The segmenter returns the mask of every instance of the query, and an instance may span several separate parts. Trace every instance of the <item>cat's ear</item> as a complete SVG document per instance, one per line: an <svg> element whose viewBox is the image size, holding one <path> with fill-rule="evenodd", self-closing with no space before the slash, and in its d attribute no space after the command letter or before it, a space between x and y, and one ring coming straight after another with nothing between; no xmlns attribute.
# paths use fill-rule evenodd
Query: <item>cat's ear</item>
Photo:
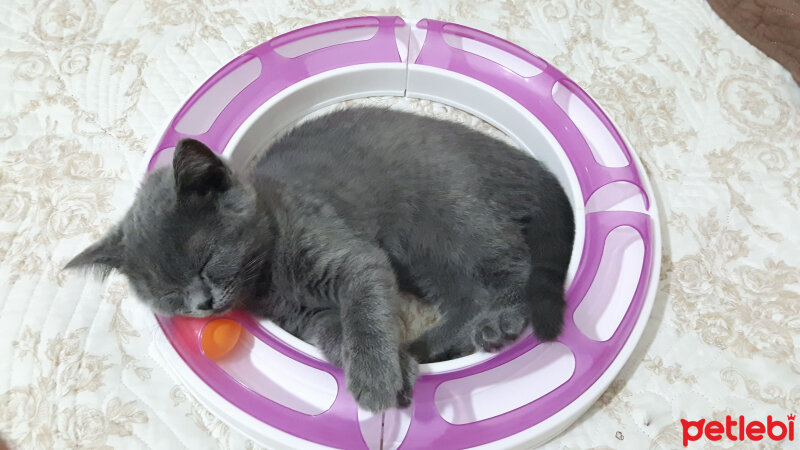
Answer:
<svg viewBox="0 0 800 450"><path fill-rule="evenodd" d="M112 269L118 269L122 266L123 260L122 230L117 226L104 237L97 242L90 246L67 263L64 269L87 269L96 272L104 279Z"/></svg>
<svg viewBox="0 0 800 450"><path fill-rule="evenodd" d="M173 158L174 177L179 194L203 194L213 191L225 191L231 186L231 173L223 161L202 142L192 139L183 139L177 144Z"/></svg>

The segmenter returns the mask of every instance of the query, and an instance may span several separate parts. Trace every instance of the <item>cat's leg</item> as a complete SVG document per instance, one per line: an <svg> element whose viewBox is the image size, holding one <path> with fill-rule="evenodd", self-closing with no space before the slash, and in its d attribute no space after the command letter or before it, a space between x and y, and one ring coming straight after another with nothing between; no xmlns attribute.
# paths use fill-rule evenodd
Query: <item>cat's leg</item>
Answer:
<svg viewBox="0 0 800 450"><path fill-rule="evenodd" d="M340 281L337 289L342 331L342 355L349 391L363 408L374 411L381 411L397 405L406 406L410 403L412 385L417 375L416 361L401 352L397 316L397 309L401 298L396 286L395 276L386 258L375 255L377 251L361 253L341 267Z"/></svg>
<svg viewBox="0 0 800 450"><path fill-rule="evenodd" d="M298 337L314 345L321 350L329 362L340 367L345 367L345 360L344 351L345 347L341 313L339 309L327 309L304 316L304 321L296 326ZM398 355L400 373L402 380L401 386L394 398L397 407L407 407L411 402L413 386L418 372L417 363L406 351L399 349L399 343L394 348ZM348 375L348 385L351 378L350 373L354 370L358 371L363 369L355 369L351 368ZM359 392L371 389L365 387L361 389L356 388ZM364 382L358 381L358 386L364 386ZM372 402L365 399L368 404ZM355 377L360 380L360 376Z"/></svg>
<svg viewBox="0 0 800 450"><path fill-rule="evenodd" d="M418 279L421 288L425 293L425 301L433 305L437 308L440 319L434 327L428 330L408 345L409 352L420 362L430 362L456 358L475 352L475 346L468 325L476 315L480 313L484 304L488 299L488 292L475 280L460 271L439 268L428 272L425 276Z"/></svg>
<svg viewBox="0 0 800 450"><path fill-rule="evenodd" d="M508 237L497 241L497 244L491 248L491 252L485 255L479 264L478 279L489 293L487 301L482 303L482 310L474 316L468 326L472 334L472 340L477 348L489 352L497 351L514 341L524 330L529 323L532 312L532 304L525 295L525 288L531 272L530 253L524 240Z"/></svg>
<svg viewBox="0 0 800 450"><path fill-rule="evenodd" d="M409 352L422 363L452 359L472 353L477 349L493 352L514 341L524 330L529 323L530 308L517 291L510 290L497 295L494 302L476 301L472 299L463 299L457 302L444 304L456 306L451 308L439 307L443 312L440 322L409 345Z"/></svg>
<svg viewBox="0 0 800 450"><path fill-rule="evenodd" d="M523 294L531 310L530 318L534 333L542 342L556 339L562 330L564 312L566 308L565 293L565 283L574 241L574 223L571 210L567 208L554 213L550 217L535 218L528 223L526 229L526 238L531 254L531 269Z"/></svg>
<svg viewBox="0 0 800 450"><path fill-rule="evenodd" d="M331 364L341 367L343 366L342 345L342 328L339 310L331 308L311 313L303 316L303 320L295 325L296 335L303 340L317 347Z"/></svg>
<svg viewBox="0 0 800 450"><path fill-rule="evenodd" d="M563 325L563 317L566 304L564 297L566 275L572 250L574 231L571 210L556 211L549 217L533 217L524 223L524 241L489 256L481 262L484 283L493 291L493 301L475 317L472 328L475 345L487 351L496 351L515 340L528 324L532 325L534 334L542 341L554 340L560 333Z"/></svg>
<svg viewBox="0 0 800 450"><path fill-rule="evenodd" d="M285 266L294 285L304 286L307 297L298 299L305 311L328 309L313 315L307 325L295 327L309 340L319 346L330 360L344 368L349 391L362 408L373 411L380 411L399 405L407 405L410 399L412 386L417 374L416 360L401 352L398 311L402 298L397 286L395 274L386 255L380 248L353 236L343 227L331 227L331 218L327 223L298 238L293 247L293 252L285 257Z"/></svg>
<svg viewBox="0 0 800 450"><path fill-rule="evenodd" d="M401 349L398 313L402 298L394 271L387 255L380 247L357 236L327 206L307 198L299 200L302 213L292 232L284 237L283 249L279 256L281 270L276 277L285 277L286 283L302 290L302 294L293 296L305 310L327 309L331 311L320 315L309 328L310 340L320 346L331 361L340 365L344 369L348 390L362 408L372 411L382 411L392 407L409 405L413 385L417 375L417 362Z"/></svg>
<svg viewBox="0 0 800 450"><path fill-rule="evenodd" d="M421 363L426 363L457 358L474 352L475 347L468 333L465 332L465 325L477 310L472 303L466 305L462 304L462 308L442 308L442 317L434 327L426 331L407 346L408 352Z"/></svg>

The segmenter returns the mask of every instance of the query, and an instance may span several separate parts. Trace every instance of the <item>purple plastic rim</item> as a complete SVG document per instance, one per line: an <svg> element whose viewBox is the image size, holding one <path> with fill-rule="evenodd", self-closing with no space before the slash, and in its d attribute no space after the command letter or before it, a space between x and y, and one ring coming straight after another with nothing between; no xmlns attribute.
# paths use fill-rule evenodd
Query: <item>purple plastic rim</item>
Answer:
<svg viewBox="0 0 800 450"><path fill-rule="evenodd" d="M260 106L267 100L288 87L309 77L334 69L368 63L391 62L402 62L395 41L395 28L404 26L405 22L399 17L357 17L316 24L281 35L250 50L231 61L208 79L187 101L171 122L162 136L148 165L148 170L152 170L159 153L176 145L179 140L190 137L200 140L216 151L221 151L228 143L238 127ZM177 132L175 126L215 84L241 66L254 58L259 58L261 66L261 74L237 94L218 116L208 131L195 135ZM377 26L378 30L372 38L366 40L339 44L322 48L291 58L280 55L274 48L314 35L352 28Z"/></svg>
<svg viewBox="0 0 800 450"><path fill-rule="evenodd" d="M468 376L497 367L523 355L539 344L534 337L528 336L493 358L473 366L446 373L422 375L415 386L412 420L401 448L439 447L444 448L464 448L488 443L516 434L540 423L571 403L596 382L617 356L630 335L642 311L651 281L654 251L651 218L645 213L622 211L603 211L586 214L586 237L576 275L566 294L568 309L564 332L559 340L572 350L576 368L568 381L549 393L512 411L480 421L459 425L450 424L439 415L433 399L436 388L443 382ZM415 61L408 62L456 72L482 82L504 93L538 117L564 149L577 176L585 204L596 190L611 182L626 181L638 187L649 209L649 199L626 145L606 115L586 93L559 71L540 58L507 41L472 28L431 20L422 20L416 26L427 30L425 41ZM188 100L164 133L147 168L151 170L160 152L174 146L181 138L190 136L175 131L174 127L199 98L221 79L253 58L260 58L262 71L258 78L236 95L205 133L191 136L204 141L216 151L221 151L241 124L261 105L280 91L308 77L338 68L375 62L402 62L395 42L395 28L405 25L400 17L360 17L317 24L282 35L243 54L218 71ZM253 318L241 312L233 312L227 316L238 321L255 337L291 358L332 375L339 386L338 396L329 410L313 416L294 411L254 392L238 382L201 353L198 335L208 320L156 316L161 328L179 355L200 378L221 396L246 413L279 430L319 444L340 448L366 448L359 426L357 405L346 391L343 370L294 349L267 331ZM644 244L644 260L637 288L623 319L610 339L601 342L589 339L575 327L572 315L594 279L608 233L621 226L629 226L638 232ZM628 166L616 168L605 167L597 163L580 131L553 99L551 93L554 85L559 82L582 100L606 127L627 158ZM276 53L273 47L315 35L348 28L378 26L373 38L318 49L294 58L286 58ZM443 40L443 33L450 33L476 40L503 50L536 66L542 73L529 77L521 77L478 55L451 47Z"/></svg>
<svg viewBox="0 0 800 450"><path fill-rule="evenodd" d="M241 124L267 100L288 87L307 78L330 70L367 63L402 62L396 44L395 29L406 24L400 17L357 17L316 24L281 35L250 50L230 62L213 75L191 96L171 122L162 136L148 165L148 171L153 169L160 152L174 147L180 139L190 137L201 140L217 152L221 152ZM238 321L254 336L286 355L312 367L329 372L336 380L339 388L336 400L330 409L320 414L312 416L295 411L258 394L235 380L201 352L199 346L199 334L205 322L186 318L156 316L165 335L182 359L209 387L238 408L274 428L316 443L337 448L367 448L359 427L357 406L346 390L341 369L303 354L273 336L250 317L240 312L227 316ZM207 132L194 135L178 132L174 128L187 113L216 83L253 58L259 58L262 69L260 75L243 89L225 106ZM314 35L352 28L377 26L377 32L370 39L344 43L322 48L291 58L285 57L275 52L274 48Z"/></svg>
<svg viewBox="0 0 800 450"><path fill-rule="evenodd" d="M649 208L649 198L642 188L642 183L625 142L606 115L588 94L557 69L537 56L514 44L479 30L451 23L422 19L417 26L427 30L424 44L414 63L456 72L482 82L502 92L536 115L564 149L578 177L585 204L594 192L602 186L614 181L627 181L639 187L645 199L645 206ZM621 167L608 167L600 165L595 159L587 142L577 127L562 109L556 104L551 95L554 85L560 82L584 102L610 133L628 161L628 165ZM540 74L530 77L522 77L479 55L455 48L446 43L443 37L445 33L466 37L503 50L542 70Z"/></svg>

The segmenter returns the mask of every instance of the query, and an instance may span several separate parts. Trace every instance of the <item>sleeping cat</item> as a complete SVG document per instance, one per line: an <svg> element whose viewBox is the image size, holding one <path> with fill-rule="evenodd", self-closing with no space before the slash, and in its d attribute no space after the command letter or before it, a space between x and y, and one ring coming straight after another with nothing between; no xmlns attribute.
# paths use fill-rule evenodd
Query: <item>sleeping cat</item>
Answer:
<svg viewBox="0 0 800 450"><path fill-rule="evenodd" d="M249 176L238 176L202 142L185 138L176 146L172 168L159 168L147 177L126 217L103 238L73 259L66 267L91 267L105 274L114 269L127 276L137 296L160 314L202 317L239 307L272 320L290 332L319 347L331 363L344 367L348 389L362 408L375 411L409 404L419 363L456 357L481 349L494 352L515 339L529 323L540 340L552 340L560 334L565 306L564 283L573 244L574 226L569 200L555 178L538 161L502 142L458 124L377 108L355 108L330 114L300 125L281 138L256 162ZM437 310L442 319L412 342L402 343L397 318L409 294Z"/></svg>

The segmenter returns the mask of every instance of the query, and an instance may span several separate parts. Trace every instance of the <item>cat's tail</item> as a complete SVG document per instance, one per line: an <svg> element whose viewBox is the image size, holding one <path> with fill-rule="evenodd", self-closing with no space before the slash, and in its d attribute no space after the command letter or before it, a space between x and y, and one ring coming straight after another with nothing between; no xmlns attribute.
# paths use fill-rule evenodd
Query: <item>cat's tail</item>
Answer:
<svg viewBox="0 0 800 450"><path fill-rule="evenodd" d="M562 330L565 305L565 282L573 246L575 230L572 210L569 201L561 191L559 196L550 204L540 209L541 214L533 217L526 225L526 239L531 251L531 270L526 288L525 295L530 304L532 314L530 318L534 333L541 341L549 341L558 337Z"/></svg>

